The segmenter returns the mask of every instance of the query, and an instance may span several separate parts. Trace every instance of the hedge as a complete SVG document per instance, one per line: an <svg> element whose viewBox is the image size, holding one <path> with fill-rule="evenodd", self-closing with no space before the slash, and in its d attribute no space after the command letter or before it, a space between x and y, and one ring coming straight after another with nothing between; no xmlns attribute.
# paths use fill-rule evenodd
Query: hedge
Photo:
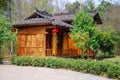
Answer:
<svg viewBox="0 0 120 80"><path fill-rule="evenodd" d="M97 75L107 76L107 77L111 78L115 78L120 80L120 62L114 62L106 61L90 60L74 59L67 58L63 58L47 57L28 57L18 56L16 57L12 57L11 60L12 64L23 66L31 66L44 67L55 68L59 68L68 69L80 72L91 73Z"/></svg>
<svg viewBox="0 0 120 80"><path fill-rule="evenodd" d="M4 63L2 62L3 58L0 57L0 64Z"/></svg>

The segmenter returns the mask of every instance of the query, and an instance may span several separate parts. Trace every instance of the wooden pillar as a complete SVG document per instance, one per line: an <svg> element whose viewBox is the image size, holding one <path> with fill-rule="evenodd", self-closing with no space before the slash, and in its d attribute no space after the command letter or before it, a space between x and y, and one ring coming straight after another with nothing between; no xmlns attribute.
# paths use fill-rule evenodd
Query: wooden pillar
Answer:
<svg viewBox="0 0 120 80"><path fill-rule="evenodd" d="M65 32L63 35L63 44L62 48L63 50L67 50L68 48L68 34Z"/></svg>
<svg viewBox="0 0 120 80"><path fill-rule="evenodd" d="M53 56L57 56L57 33L53 33L52 42L52 52Z"/></svg>

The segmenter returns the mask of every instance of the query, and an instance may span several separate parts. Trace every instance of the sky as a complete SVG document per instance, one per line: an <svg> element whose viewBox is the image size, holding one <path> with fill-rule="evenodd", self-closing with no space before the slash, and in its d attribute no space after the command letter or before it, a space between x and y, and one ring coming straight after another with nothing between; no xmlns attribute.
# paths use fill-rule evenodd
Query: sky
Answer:
<svg viewBox="0 0 120 80"><path fill-rule="evenodd" d="M67 2L72 3L78 1L83 4L84 3L86 3L84 2L88 0L53 0L53 4L56 5L58 5L64 7L66 3L69 3ZM94 1L96 6L99 5L99 1L101 0L92 0ZM61 4L56 4L57 1L59 3L64 2Z"/></svg>
<svg viewBox="0 0 120 80"><path fill-rule="evenodd" d="M58 9L60 9L60 11L64 10L65 8L66 3L69 3L67 2L72 3L78 1L83 4L86 3L84 2L88 0L53 0L52 4L56 7L56 11ZM94 3L96 7L99 5L101 0L93 0ZM107 1L112 1L112 3L118 1L119 1L119 5L120 4L120 0L104 0ZM27 0L25 1L29 1L31 0ZM35 0L33 0L33 1L34 1ZM50 1L51 0L49 0L49 1ZM57 8L58 7L60 8Z"/></svg>
<svg viewBox="0 0 120 80"><path fill-rule="evenodd" d="M78 1L82 3L83 3L88 0L65 0L68 1L72 3L76 1ZM93 0L95 3L95 5L99 5L101 3L99 1L101 0ZM119 1L120 4L120 0L104 0L107 1L111 1L113 3Z"/></svg>
<svg viewBox="0 0 120 80"><path fill-rule="evenodd" d="M63 10L65 7L65 5L67 2L72 3L78 1L83 4L86 3L84 2L88 0L53 0L53 5L58 6ZM94 3L96 7L99 5L101 0L93 0ZM118 1L120 5L120 0L104 0L106 1L114 3ZM56 2L57 2L57 3L56 4ZM62 3L61 4L61 2L62 2Z"/></svg>
<svg viewBox="0 0 120 80"><path fill-rule="evenodd" d="M67 0L72 3L76 1L79 1L81 3L86 3L84 2L88 0ZM95 3L96 4L98 5L99 4L99 0L93 0Z"/></svg>

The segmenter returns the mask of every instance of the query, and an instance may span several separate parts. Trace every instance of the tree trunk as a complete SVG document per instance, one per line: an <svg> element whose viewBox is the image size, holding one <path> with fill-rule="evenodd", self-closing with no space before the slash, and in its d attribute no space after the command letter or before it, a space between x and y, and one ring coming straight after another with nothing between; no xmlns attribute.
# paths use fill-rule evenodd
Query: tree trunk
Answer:
<svg viewBox="0 0 120 80"><path fill-rule="evenodd" d="M0 59L2 57L1 50L1 43L0 46Z"/></svg>
<svg viewBox="0 0 120 80"><path fill-rule="evenodd" d="M10 47L10 55L9 53L10 57L11 58L13 54L13 42L11 40Z"/></svg>
<svg viewBox="0 0 120 80"><path fill-rule="evenodd" d="M9 13L10 23L11 21L11 2L13 1L9 0L8 5L9 9Z"/></svg>

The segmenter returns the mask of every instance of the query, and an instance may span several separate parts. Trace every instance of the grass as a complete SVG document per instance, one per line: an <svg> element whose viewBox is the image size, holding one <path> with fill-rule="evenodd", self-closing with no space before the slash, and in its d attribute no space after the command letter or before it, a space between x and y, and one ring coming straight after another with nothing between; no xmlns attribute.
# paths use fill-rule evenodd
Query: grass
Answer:
<svg viewBox="0 0 120 80"><path fill-rule="evenodd" d="M120 56L116 56L112 58L107 58L103 60L107 61L105 60L109 61L118 62L120 62Z"/></svg>

